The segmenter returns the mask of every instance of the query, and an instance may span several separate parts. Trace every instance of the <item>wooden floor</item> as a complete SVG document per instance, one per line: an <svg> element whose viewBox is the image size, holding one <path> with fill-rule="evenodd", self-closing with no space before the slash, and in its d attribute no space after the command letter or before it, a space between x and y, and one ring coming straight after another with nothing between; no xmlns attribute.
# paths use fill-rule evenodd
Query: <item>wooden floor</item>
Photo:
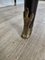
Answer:
<svg viewBox="0 0 45 60"><path fill-rule="evenodd" d="M45 3L39 3L38 6L36 17L34 23L32 34L31 34L30 38L26 40L22 39L20 35L21 35L23 28L23 5L15 6L17 7L13 6L9 6L2 8L0 8L0 60L45 60Z"/></svg>

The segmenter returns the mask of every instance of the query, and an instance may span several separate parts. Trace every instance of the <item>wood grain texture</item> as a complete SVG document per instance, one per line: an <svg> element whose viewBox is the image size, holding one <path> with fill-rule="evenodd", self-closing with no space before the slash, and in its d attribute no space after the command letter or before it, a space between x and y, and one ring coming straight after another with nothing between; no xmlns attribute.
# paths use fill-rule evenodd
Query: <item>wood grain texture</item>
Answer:
<svg viewBox="0 0 45 60"><path fill-rule="evenodd" d="M24 5L15 6L17 7L13 6L9 6L4 8L0 8L0 60L45 60L45 13L44 15L45 11L45 3L40 3L39 2L38 7L35 20L34 23L33 30L31 35L30 38L25 40L20 37L21 34L23 29L23 9L24 11L23 6Z"/></svg>

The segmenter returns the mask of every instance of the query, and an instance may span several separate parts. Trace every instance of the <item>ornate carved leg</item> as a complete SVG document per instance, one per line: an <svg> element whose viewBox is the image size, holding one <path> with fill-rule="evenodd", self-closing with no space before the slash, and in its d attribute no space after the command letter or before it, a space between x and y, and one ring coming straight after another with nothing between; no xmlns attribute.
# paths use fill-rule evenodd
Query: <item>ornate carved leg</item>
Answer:
<svg viewBox="0 0 45 60"><path fill-rule="evenodd" d="M25 10L23 14L24 22L24 26L23 31L21 37L25 39L29 38L32 32L33 25L36 12L38 0L32 0L28 1L30 0L24 0L26 1L25 4Z"/></svg>

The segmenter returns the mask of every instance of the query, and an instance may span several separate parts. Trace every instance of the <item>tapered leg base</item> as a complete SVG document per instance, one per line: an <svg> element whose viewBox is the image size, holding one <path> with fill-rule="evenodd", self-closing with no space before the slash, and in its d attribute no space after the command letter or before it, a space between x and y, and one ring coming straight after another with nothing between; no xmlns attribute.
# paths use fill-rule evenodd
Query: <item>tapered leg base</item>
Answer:
<svg viewBox="0 0 45 60"><path fill-rule="evenodd" d="M16 6L16 3L13 5Z"/></svg>
<svg viewBox="0 0 45 60"><path fill-rule="evenodd" d="M33 26L32 26L31 22L33 21L34 15L35 14L31 14L29 18L28 16L28 12L29 14L28 9L25 13L24 20L24 26L23 31L21 37L25 39L28 39L30 36L31 35ZM31 27L30 28L30 26L31 26Z"/></svg>
<svg viewBox="0 0 45 60"><path fill-rule="evenodd" d="M29 38L32 32L32 29L33 27L31 23L32 23L34 16L35 15L33 13L31 13L29 18L29 9L28 8L24 11L23 15L24 21L24 26L23 31L21 37L25 39ZM31 27L30 28L30 26L31 26Z"/></svg>

